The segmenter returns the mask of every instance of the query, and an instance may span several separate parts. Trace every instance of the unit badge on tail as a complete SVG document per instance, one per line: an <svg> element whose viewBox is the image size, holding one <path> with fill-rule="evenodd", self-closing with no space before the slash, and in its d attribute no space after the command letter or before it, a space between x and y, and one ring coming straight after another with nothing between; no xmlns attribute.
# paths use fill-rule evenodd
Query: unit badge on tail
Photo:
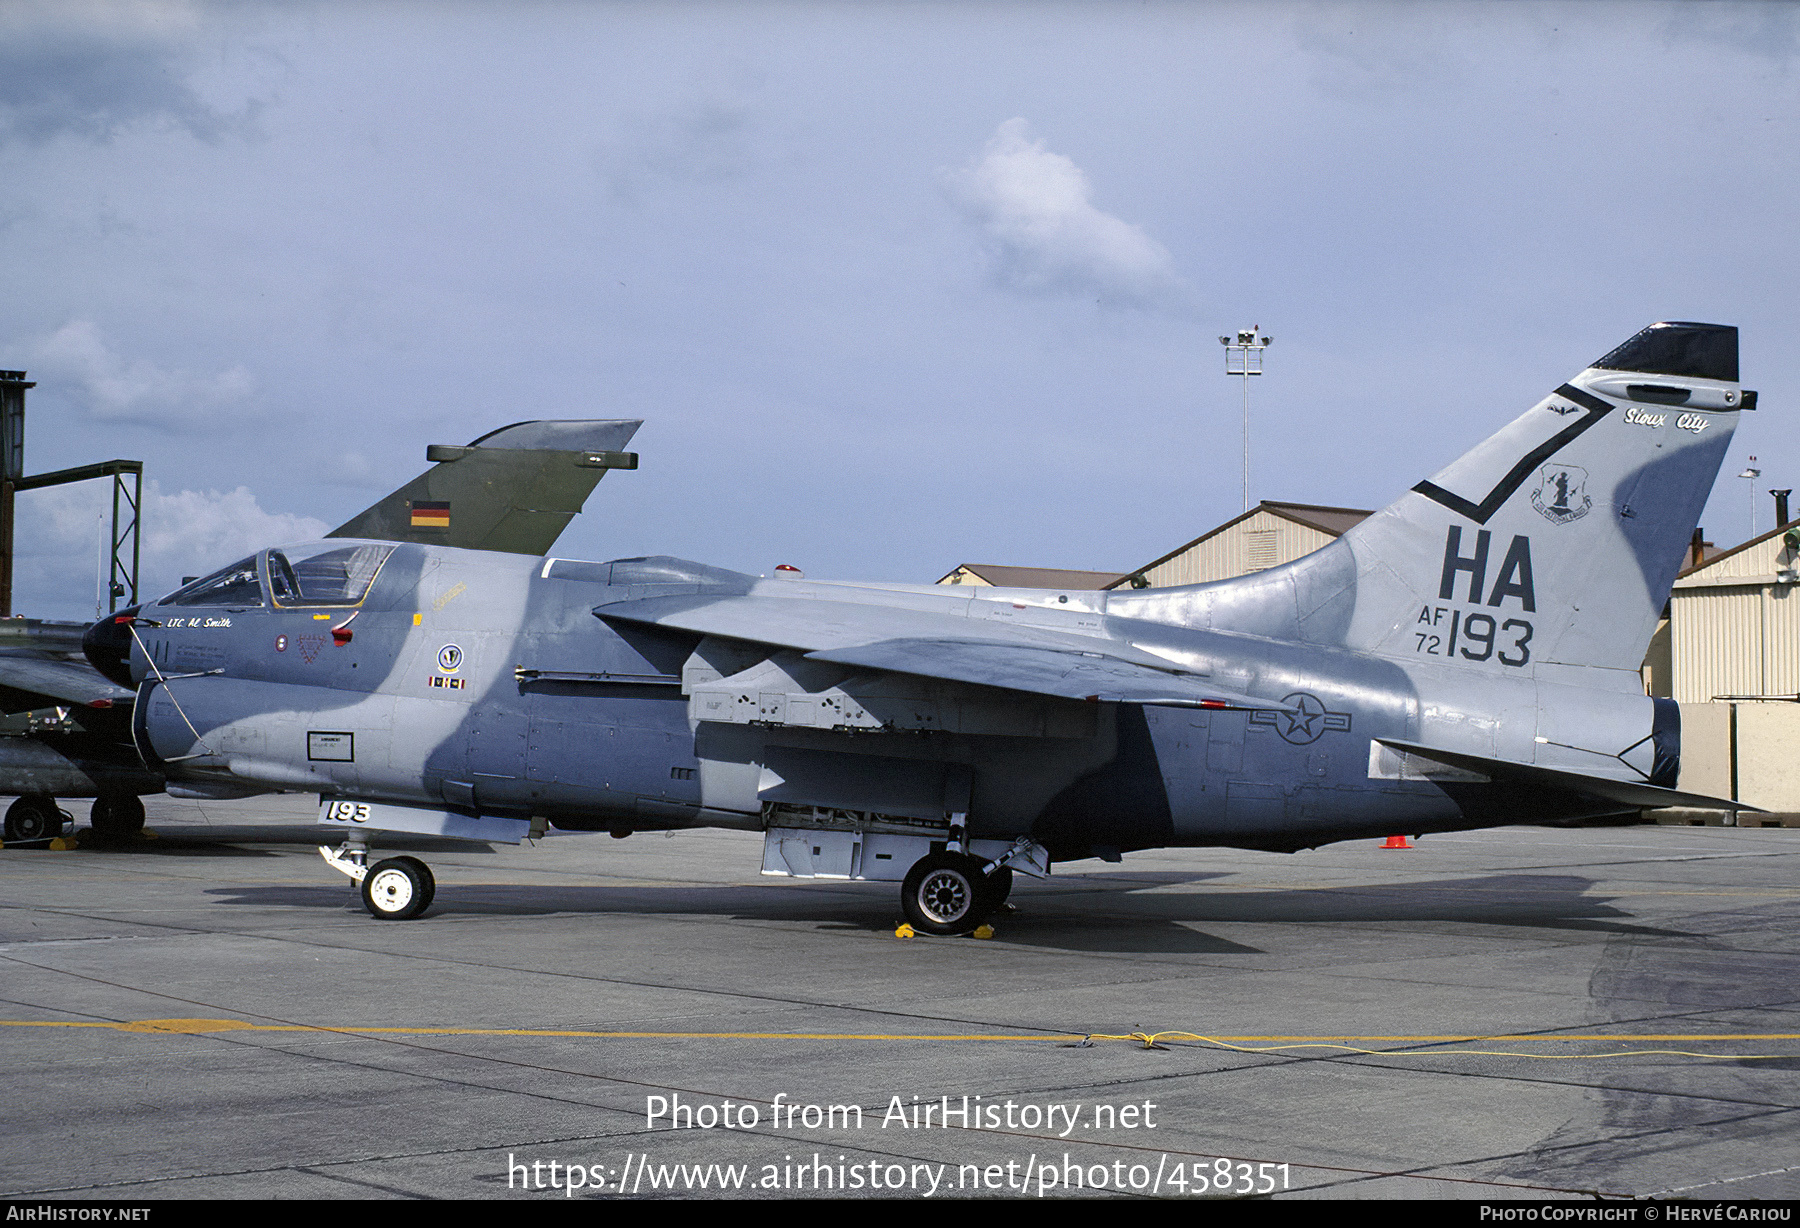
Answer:
<svg viewBox="0 0 1800 1228"><path fill-rule="evenodd" d="M1585 485L1588 475L1584 468L1565 465L1546 465L1540 471L1540 482L1531 495L1532 504L1545 518L1556 524L1565 524L1581 518L1591 510L1592 501L1585 491Z"/></svg>

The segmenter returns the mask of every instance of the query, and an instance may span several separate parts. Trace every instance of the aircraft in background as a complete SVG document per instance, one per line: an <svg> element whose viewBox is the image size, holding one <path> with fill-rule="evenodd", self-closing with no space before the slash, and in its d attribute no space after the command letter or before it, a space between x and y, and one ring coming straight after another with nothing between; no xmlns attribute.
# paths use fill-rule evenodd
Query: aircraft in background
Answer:
<svg viewBox="0 0 1800 1228"><path fill-rule="evenodd" d="M96 834L111 838L132 836L144 826L142 795L164 791L183 797L245 796L262 790L183 778L146 765L132 743L131 722L137 691L100 675L82 653L86 624L26 619L0 619L0 794L18 797L4 816L4 840L24 841L62 834L68 820L57 798L95 798L89 819ZM464 447L433 445L426 452L433 467L330 533L332 538L359 537L540 556L550 549L608 468L636 468L637 455L623 452L642 420L522 422L487 434ZM210 669L215 649L197 643L174 670ZM230 620L231 607L214 605L209 616ZM236 591L228 585L208 591L229 599ZM303 636L295 650L308 653L313 640Z"/></svg>
<svg viewBox="0 0 1800 1228"><path fill-rule="evenodd" d="M327 541L272 548L88 629L84 652L102 675L135 691L131 732L144 766L188 792L317 791L327 860L357 880L374 917L412 918L435 898L431 872L413 857L368 862L368 843L383 830L516 842L552 830L613 833L712 825L763 832L766 874L899 882L907 920L928 933L969 933L1006 898L1014 872L1045 876L1054 864L1161 846L1220 846L1285 851L1398 831L1416 834L1677 806L1750 809L1679 790L1679 709L1643 694L1637 671L1742 409L1735 327L1659 322L1612 350L1471 451L1311 556L1242 578L1187 587L1104 593L771 580L662 556L591 562L438 545L432 512L462 513L413 502L403 534L390 516L361 518Z"/></svg>

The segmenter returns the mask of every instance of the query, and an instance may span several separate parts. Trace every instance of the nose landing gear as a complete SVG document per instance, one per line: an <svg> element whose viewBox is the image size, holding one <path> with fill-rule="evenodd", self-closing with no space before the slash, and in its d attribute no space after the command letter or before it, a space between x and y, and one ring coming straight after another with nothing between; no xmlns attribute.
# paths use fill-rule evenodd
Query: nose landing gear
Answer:
<svg viewBox="0 0 1800 1228"><path fill-rule="evenodd" d="M409 856L389 858L368 866L366 841L350 838L338 849L320 845L319 852L326 862L356 882L363 905L374 918L382 920L405 920L417 917L429 907L435 896L435 878L424 862Z"/></svg>
<svg viewBox="0 0 1800 1228"><path fill-rule="evenodd" d="M376 919L403 920L418 916L429 906L435 896L435 880L427 866L416 858L404 856L384 860L369 869L361 883L361 895L366 908Z"/></svg>

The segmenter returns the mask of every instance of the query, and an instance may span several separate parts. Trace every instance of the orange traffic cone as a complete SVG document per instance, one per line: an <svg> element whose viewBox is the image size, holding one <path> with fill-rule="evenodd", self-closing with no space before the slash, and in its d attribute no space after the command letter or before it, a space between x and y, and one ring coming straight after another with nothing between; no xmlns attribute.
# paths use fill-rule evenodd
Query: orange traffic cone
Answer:
<svg viewBox="0 0 1800 1228"><path fill-rule="evenodd" d="M1413 847L1404 835L1391 835L1381 847L1383 849L1409 849Z"/></svg>

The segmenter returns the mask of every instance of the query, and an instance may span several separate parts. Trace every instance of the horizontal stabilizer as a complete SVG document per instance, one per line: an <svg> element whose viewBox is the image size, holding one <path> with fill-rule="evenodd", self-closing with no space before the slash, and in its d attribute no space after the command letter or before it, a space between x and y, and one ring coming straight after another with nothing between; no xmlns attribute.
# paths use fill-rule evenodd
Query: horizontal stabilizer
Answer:
<svg viewBox="0 0 1800 1228"><path fill-rule="evenodd" d="M426 452L434 467L326 535L332 537L408 542L532 555L547 553L608 468L636 468L636 455L621 451L642 424L640 420L526 421L489 433L464 446L431 445Z"/></svg>
<svg viewBox="0 0 1800 1228"><path fill-rule="evenodd" d="M1628 807L1655 808L1670 807L1762 813L1761 809L1738 801L1679 791L1634 781L1621 780L1437 748L1385 737L1377 740L1383 746L1451 767L1481 774L1493 780L1575 792L1612 801Z"/></svg>
<svg viewBox="0 0 1800 1228"><path fill-rule="evenodd" d="M812 660L1087 701L1232 710L1292 710L1290 706L1219 689L1192 675L1179 675L1098 654L1007 643L908 639L884 641L857 647L807 653Z"/></svg>

